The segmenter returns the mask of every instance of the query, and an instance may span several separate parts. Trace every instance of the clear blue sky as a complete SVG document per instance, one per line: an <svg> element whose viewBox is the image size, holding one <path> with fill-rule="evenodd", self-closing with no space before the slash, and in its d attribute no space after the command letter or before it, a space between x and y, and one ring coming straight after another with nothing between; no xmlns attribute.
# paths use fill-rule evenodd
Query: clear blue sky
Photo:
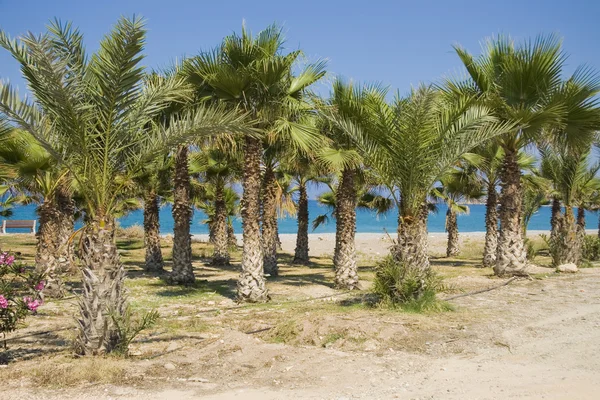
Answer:
<svg viewBox="0 0 600 400"><path fill-rule="evenodd" d="M377 81L405 92L418 82L435 80L444 74L458 71L460 64L450 46L456 42L476 52L482 39L496 33L507 33L517 38L531 37L539 33L557 32L563 36L565 49L570 55L570 67L585 63L600 69L600 22L600 2L592 0L558 1L485 1L440 0L436 1L282 1L166 1L142 0L128 1L0 0L0 27L12 35L18 35L28 31L41 32L48 20L56 16L64 20L72 20L84 33L90 50L95 49L99 40L120 15L139 14L147 19L148 34L146 63L150 68L165 66L177 57L215 46L223 36L239 30L243 19L254 32L275 21L283 25L287 33L287 48L302 48L309 58L328 58L330 72L361 81ZM23 87L16 65L2 49L0 53L0 78L7 78Z"/></svg>
<svg viewBox="0 0 600 400"><path fill-rule="evenodd" d="M88 50L96 50L98 42L120 15L130 16L135 13L146 18L148 31L146 66L153 68L166 67L176 58L214 47L228 33L239 31L243 18L251 30L258 31L274 21L282 24L287 34L287 48L304 50L309 59L325 58L329 60L329 72L360 81L377 81L403 92L422 81L434 81L444 75L460 72L460 63L450 46L457 42L473 52L479 52L481 39L497 33L509 34L518 40L542 33L558 33L564 37L564 47L569 56L569 73L582 62L600 70L600 1L588 0L558 1L485 1L438 0L434 1L316 1L312 0L296 1L162 1L148 0L122 1L0 0L0 27L13 36L29 31L42 32L46 23L54 17L72 21L85 33ZM17 66L4 50L0 50L0 78L8 79L24 90ZM319 91L328 91L324 83Z"/></svg>

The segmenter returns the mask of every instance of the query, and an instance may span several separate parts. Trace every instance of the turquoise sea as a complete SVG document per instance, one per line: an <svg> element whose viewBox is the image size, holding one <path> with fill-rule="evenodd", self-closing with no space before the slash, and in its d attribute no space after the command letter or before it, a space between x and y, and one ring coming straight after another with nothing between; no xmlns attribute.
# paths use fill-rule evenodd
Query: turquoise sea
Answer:
<svg viewBox="0 0 600 400"><path fill-rule="evenodd" d="M397 212L393 211L384 216L377 216L372 212L361 210L357 212L357 232L382 233L386 230L391 233L395 232L397 224ZM458 217L459 230L463 232L470 232L485 231L485 205L470 205L470 213ZM550 212L550 207L542 207L532 218L528 230L549 230ZM439 205L439 211L435 214L430 214L428 222L428 228L430 232L444 232L446 205ZM161 233L166 234L173 233L173 222L170 205L164 205L161 209L160 213ZM190 231L195 234L208 234L207 226L201 222L206 216L200 211L195 210ZM14 207L14 213L11 219L36 219L35 205ZM118 220L122 227L128 227L134 225L143 225L143 214L141 210L137 210ZM280 233L297 233L297 224L295 218L289 217L280 220L279 229ZM309 215L311 220L318 215L327 212L325 208L319 205L317 201L311 200L309 204ZM596 213L587 213L586 224L587 229L595 229L598 225L598 217ZM314 233L322 233L335 232L335 221L330 219L329 223L316 229ZM234 228L237 234L241 232L241 219L237 218L234 222ZM313 233L312 229L309 229L309 233Z"/></svg>

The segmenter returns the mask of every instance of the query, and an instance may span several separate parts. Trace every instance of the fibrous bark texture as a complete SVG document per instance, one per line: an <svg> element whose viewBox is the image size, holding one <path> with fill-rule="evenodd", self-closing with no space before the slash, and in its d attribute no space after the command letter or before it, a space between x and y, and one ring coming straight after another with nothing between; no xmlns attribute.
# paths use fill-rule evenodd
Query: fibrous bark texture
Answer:
<svg viewBox="0 0 600 400"><path fill-rule="evenodd" d="M159 209L159 199L155 192L148 192L145 197L144 204L144 233L145 255L145 271L155 273L163 272L164 265L161 247L160 234Z"/></svg>
<svg viewBox="0 0 600 400"><path fill-rule="evenodd" d="M229 265L230 256L228 249L227 215L226 204L224 194L224 183L222 180L218 180L215 187L215 215L212 230L214 235L213 240L214 250L213 255L212 264L218 266Z"/></svg>
<svg viewBox="0 0 600 400"><path fill-rule="evenodd" d="M336 196L336 207L335 211L336 221L336 243L334 251L335 283L335 287L352 290L359 288L359 280L356 259L355 241L356 221L356 189L354 179L355 179L356 171L352 169L344 169L341 176Z"/></svg>
<svg viewBox="0 0 600 400"><path fill-rule="evenodd" d="M309 263L309 241L308 234L309 222L308 199L306 184L302 181L299 186L298 214L297 218L298 224L297 237L294 257L293 262L295 264L301 264L305 265Z"/></svg>
<svg viewBox="0 0 600 400"><path fill-rule="evenodd" d="M497 276L516 275L523 275L527 265L526 254L524 246L522 223L522 203L521 172L517 160L518 155L516 151L510 148L505 148L505 156L500 174L501 186L499 218L500 220L500 230L498 244L496 265L494 267L494 271Z"/></svg>
<svg viewBox="0 0 600 400"><path fill-rule="evenodd" d="M264 302L269 300L263 269L263 256L260 232L260 194L261 184L260 167L262 151L262 143L258 139L247 136L245 140L245 164L243 180L243 197L241 203L241 210L243 229L243 235L242 268L237 286L238 301L255 302Z"/></svg>
<svg viewBox="0 0 600 400"><path fill-rule="evenodd" d="M459 245L459 234L458 229L457 216L456 212L449 208L446 215L446 228L448 235L447 248L446 253L447 257L457 256L460 252Z"/></svg>
<svg viewBox="0 0 600 400"><path fill-rule="evenodd" d="M115 242L115 231L114 220L97 218L88 223L84 230L82 244L86 249L81 253L83 257L82 262L83 266L82 291L79 301L78 333L75 343L77 353L81 355L97 355L109 353L115 349L123 338L114 321L121 317L126 307L126 301L124 287L125 271L120 261Z"/></svg>
<svg viewBox="0 0 600 400"><path fill-rule="evenodd" d="M266 167L263 184L262 209L262 231L263 253L263 262L264 272L270 276L278 276L278 270L277 258L278 238L277 215L277 182L274 171L270 165Z"/></svg>
<svg viewBox="0 0 600 400"><path fill-rule="evenodd" d="M491 182L488 186L487 194L485 224L486 222L486 231L483 258L483 266L492 268L495 265L498 239L498 229L497 194L494 182Z"/></svg>
<svg viewBox="0 0 600 400"><path fill-rule="evenodd" d="M172 258L173 258L173 267L172 272L169 278L170 282L175 284L190 285L194 283L195 279L193 271L191 245L190 226L192 214L192 210L190 202L190 181L188 165L188 149L184 146L180 146L177 151L175 162L174 197L172 212L174 223L174 230Z"/></svg>

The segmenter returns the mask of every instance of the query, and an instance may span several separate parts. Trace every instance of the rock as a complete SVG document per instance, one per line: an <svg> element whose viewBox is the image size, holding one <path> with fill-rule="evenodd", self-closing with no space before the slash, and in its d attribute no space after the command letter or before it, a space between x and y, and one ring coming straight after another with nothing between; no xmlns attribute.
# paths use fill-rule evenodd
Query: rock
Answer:
<svg viewBox="0 0 600 400"><path fill-rule="evenodd" d="M567 264L563 264L558 266L557 269L558 272L575 273L579 271L578 270L577 266L573 263L569 263Z"/></svg>
<svg viewBox="0 0 600 400"><path fill-rule="evenodd" d="M207 304L210 305L215 305L216 304L215 301L208 301Z"/></svg>
<svg viewBox="0 0 600 400"><path fill-rule="evenodd" d="M166 363L165 365L164 363L164 368L168 370L175 370L176 368L176 366L174 364L170 363Z"/></svg>

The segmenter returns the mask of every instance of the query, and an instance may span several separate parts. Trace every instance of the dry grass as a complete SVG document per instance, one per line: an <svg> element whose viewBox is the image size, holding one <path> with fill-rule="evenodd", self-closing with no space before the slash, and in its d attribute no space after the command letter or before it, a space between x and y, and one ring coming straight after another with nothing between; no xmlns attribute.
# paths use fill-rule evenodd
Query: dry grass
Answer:
<svg viewBox="0 0 600 400"><path fill-rule="evenodd" d="M125 360L108 357L86 358L77 359L61 356L54 359L36 363L25 370L15 368L7 369L6 380L28 380L37 387L41 386L45 387L58 388L77 386L87 384L100 384L104 383L119 384L131 384L141 380L141 374L130 374L128 370L129 363Z"/></svg>
<svg viewBox="0 0 600 400"><path fill-rule="evenodd" d="M156 309L162 314L156 326L141 335L132 346L144 361L155 360L149 365L138 359L97 358L93 359L74 359L67 341L60 334L40 334L14 344L10 343L10 365L3 376L8 382L28 380L35 386L65 387L94 383L131 384L140 379L140 374L171 376L162 366L174 351L171 346L185 348L185 353L205 351L208 360L224 358L227 352L235 352L239 342L228 343L228 347L219 346L219 340L232 331L256 345L258 339L295 346L331 347L351 351L365 351L365 347L388 350L395 349L418 353L428 351L427 343L446 339L449 334L468 343L475 333L459 328L495 318L494 310L459 308L451 312L423 315L373 307L373 299L367 294L373 279L374 260L368 257L359 261L362 292L343 293L332 288L334 273L329 257L314 258L309 266L291 266L291 255L281 254L280 277L269 279L269 289L273 299L270 303L238 306L234 301L240 258L239 250L232 253L232 267L218 268L210 266L207 259L197 257L212 253L211 244L193 242L195 275L199 278L194 286L186 288L167 285L161 277L146 274L143 270L144 249L141 238L119 236L118 246L129 277L126 282L130 301L136 311ZM478 268L480 254L463 253L458 259L432 258L433 267L444 278L449 294L481 289L498 284L490 270ZM48 301L37 316L27 319L25 328L14 334L23 335L49 331L72 325L77 306L74 298L66 301ZM26 235L8 235L0 237L0 248L21 252L21 260L34 261L35 237ZM167 238L163 243L167 271L170 269L170 243ZM459 353L468 347L454 343L443 351ZM463 246L465 251L475 246Z"/></svg>

